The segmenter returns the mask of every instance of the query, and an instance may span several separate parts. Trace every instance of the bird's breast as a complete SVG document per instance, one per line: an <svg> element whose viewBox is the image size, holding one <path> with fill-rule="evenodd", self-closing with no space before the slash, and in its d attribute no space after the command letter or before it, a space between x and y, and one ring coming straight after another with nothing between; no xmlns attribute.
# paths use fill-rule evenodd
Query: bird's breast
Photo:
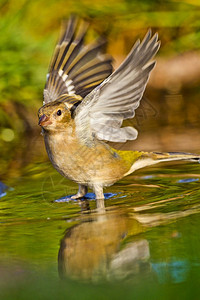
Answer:
<svg viewBox="0 0 200 300"><path fill-rule="evenodd" d="M84 184L91 186L95 183L100 183L104 185L108 185L112 184L117 180L119 180L127 170L120 158L109 150L109 148L102 143L94 143L94 145L90 146L83 144L75 137L69 136L62 133L54 135L44 135L45 143L48 155L53 165L59 173L70 179L79 183Z"/></svg>

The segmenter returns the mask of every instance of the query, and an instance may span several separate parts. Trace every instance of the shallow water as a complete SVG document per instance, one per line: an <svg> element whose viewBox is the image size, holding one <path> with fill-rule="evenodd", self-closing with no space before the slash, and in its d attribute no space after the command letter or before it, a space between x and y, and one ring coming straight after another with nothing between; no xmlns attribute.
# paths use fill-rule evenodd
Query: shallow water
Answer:
<svg viewBox="0 0 200 300"><path fill-rule="evenodd" d="M102 202L98 204L100 208L96 210L96 202L92 199L87 199L80 201L54 202L59 198L76 193L77 185L61 177L53 168L50 163L43 163L39 162L26 167L21 177L3 183L12 188L3 191L0 206L0 299L134 299L198 299L200 276L200 177L199 164L188 163L172 164L162 164L139 171L127 177L104 191L113 196L105 200L105 208Z"/></svg>

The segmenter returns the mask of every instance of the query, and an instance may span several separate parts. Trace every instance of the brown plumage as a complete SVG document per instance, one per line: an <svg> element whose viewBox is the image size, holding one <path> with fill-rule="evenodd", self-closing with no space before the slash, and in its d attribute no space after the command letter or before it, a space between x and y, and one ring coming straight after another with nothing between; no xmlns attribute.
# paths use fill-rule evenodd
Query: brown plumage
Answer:
<svg viewBox="0 0 200 300"><path fill-rule="evenodd" d="M79 192L71 198L78 198L85 195L88 187L93 189L98 199L103 198L103 187L111 185L123 177L142 167L163 161L178 160L199 160L199 155L183 153L149 153L140 151L120 151L111 148L105 141L124 142L137 139L137 130L132 127L121 127L123 120L133 118L142 97L151 71L156 63L150 61L159 49L159 45L157 33L152 37L150 29L142 41L137 41L127 57L117 70L112 73L112 61L111 57L102 53L102 47L105 43L100 40L86 46L84 44L84 38L87 30L88 24L84 22L77 26L77 19L71 18L66 29L63 33L54 53L50 66L44 91L44 105L39 110L39 124L42 128L47 152L53 165L59 173L79 184Z"/></svg>

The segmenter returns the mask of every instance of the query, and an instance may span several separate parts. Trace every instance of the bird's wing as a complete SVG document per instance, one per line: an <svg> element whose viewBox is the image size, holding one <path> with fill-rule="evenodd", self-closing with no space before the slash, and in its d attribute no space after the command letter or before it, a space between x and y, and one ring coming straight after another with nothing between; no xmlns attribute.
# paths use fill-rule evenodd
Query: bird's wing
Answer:
<svg viewBox="0 0 200 300"><path fill-rule="evenodd" d="M84 40L89 24L83 21L79 24L77 19L71 17L55 49L52 60L49 67L49 71L47 75L47 79L44 91L44 104L54 101L63 94L72 95L74 94L79 95L83 98L112 73L112 58L108 55L102 54L102 48L106 42L102 40L98 40L88 45L84 46Z"/></svg>
<svg viewBox="0 0 200 300"><path fill-rule="evenodd" d="M95 135L98 139L115 142L124 142L128 140L133 140L137 138L137 130L132 127L121 127L123 120L133 118L135 114L135 111L139 105L149 77L150 72L153 68L156 62L149 62L158 50L160 45L157 33L152 37L150 29L142 41L142 43L138 40L125 60L116 71L107 78L88 95L84 99L75 112L75 120L77 133L81 139L87 141L87 139Z"/></svg>

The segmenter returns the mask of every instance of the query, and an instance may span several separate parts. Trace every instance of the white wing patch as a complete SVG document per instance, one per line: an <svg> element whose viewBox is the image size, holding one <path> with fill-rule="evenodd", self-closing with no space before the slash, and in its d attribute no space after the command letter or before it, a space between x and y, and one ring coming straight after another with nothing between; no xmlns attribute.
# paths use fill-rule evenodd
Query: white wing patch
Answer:
<svg viewBox="0 0 200 300"><path fill-rule="evenodd" d="M73 84L72 85L73 81L71 80L67 80L68 76L67 74L63 74L64 72L64 71L60 69L58 73L59 75L62 79L65 84L65 85L67 88L67 92L70 96L71 95L75 94L75 88Z"/></svg>

